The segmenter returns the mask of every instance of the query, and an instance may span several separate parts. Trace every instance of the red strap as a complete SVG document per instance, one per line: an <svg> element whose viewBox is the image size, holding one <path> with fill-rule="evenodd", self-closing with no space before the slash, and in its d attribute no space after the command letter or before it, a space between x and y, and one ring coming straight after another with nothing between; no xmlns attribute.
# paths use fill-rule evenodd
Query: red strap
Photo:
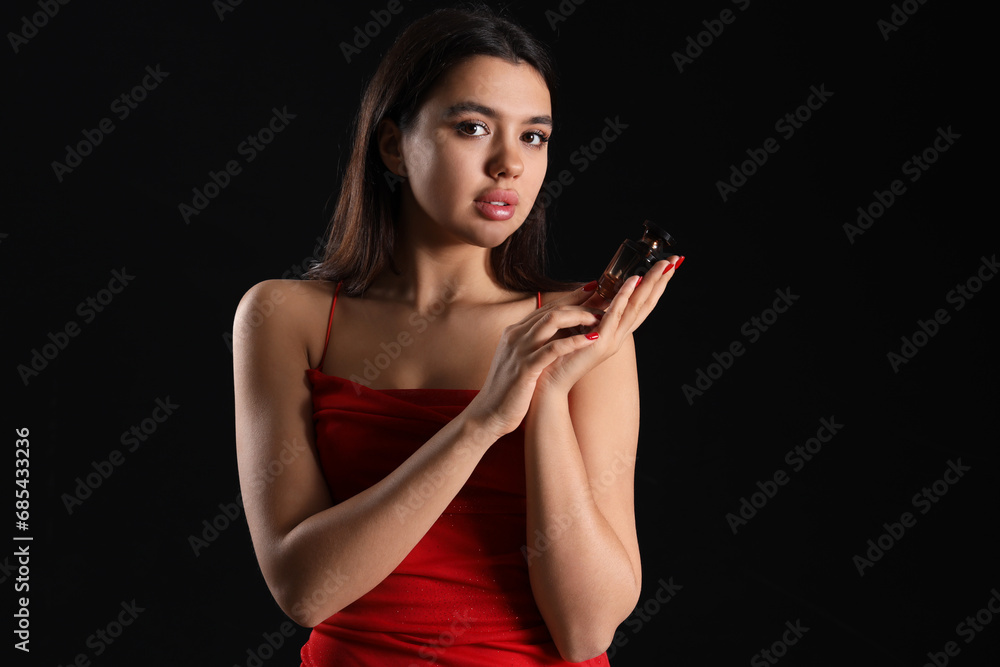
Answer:
<svg viewBox="0 0 1000 667"><path fill-rule="evenodd" d="M338 294L342 285L342 280L337 285L333 298L330 312L326 337L324 344L323 353L316 369L321 371L322 369L329 342L332 326L333 314Z"/></svg>
<svg viewBox="0 0 1000 667"><path fill-rule="evenodd" d="M537 292L537 308L541 307L542 302L541 291Z"/></svg>

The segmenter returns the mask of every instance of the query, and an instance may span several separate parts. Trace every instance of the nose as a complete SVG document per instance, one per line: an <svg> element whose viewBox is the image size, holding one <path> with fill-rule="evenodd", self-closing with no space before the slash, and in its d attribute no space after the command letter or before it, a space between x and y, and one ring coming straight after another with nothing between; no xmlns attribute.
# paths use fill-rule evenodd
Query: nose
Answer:
<svg viewBox="0 0 1000 667"><path fill-rule="evenodd" d="M498 179L502 177L515 178L521 175L524 170L524 166L521 154L521 148L517 137L498 139L489 161L488 170L491 177Z"/></svg>

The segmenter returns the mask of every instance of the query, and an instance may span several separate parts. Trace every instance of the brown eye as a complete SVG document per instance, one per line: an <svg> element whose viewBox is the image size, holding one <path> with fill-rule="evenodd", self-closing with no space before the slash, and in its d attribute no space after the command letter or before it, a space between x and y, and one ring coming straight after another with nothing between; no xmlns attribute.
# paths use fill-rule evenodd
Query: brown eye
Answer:
<svg viewBox="0 0 1000 667"><path fill-rule="evenodd" d="M523 135L529 145L536 147L538 147L549 141L549 137L544 133L536 131L532 131Z"/></svg>
<svg viewBox="0 0 1000 667"><path fill-rule="evenodd" d="M459 132L468 136L484 136L489 133L486 125L480 122L471 121L467 122L463 122L456 126L456 128Z"/></svg>

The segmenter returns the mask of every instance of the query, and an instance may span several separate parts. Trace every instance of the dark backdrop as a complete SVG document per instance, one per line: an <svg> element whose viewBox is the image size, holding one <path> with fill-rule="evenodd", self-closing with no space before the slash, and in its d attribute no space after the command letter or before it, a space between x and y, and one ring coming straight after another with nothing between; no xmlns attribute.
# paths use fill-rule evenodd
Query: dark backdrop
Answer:
<svg viewBox="0 0 1000 667"><path fill-rule="evenodd" d="M657 309L636 333L643 408L636 493L644 576L640 606L616 635L613 665L847 665L996 664L1000 576L997 571L996 360L997 247L984 177L995 158L971 112L989 99L978 10L941 1L867 4L711 1L657 6L551 0L509 3L510 13L552 45L563 74L549 176L550 185L551 274L573 280L595 279L622 239L636 235L644 218L657 219L681 241L687 259ZM301 273L325 228L361 87L398 30L435 3L103 2L17 1L3 7L8 116L0 263L4 274L5 434L9 468L7 502L15 503L17 428L30 429L30 519L1 552L4 593L29 584L31 655L14 652L19 665L294 665L308 630L291 626L272 600L258 569L237 494L230 336L235 305L252 283ZM279 112L284 127L253 153L240 143L267 126ZM196 215L183 215L213 174L222 184ZM31 561L19 575L16 551L27 543ZM239 173L220 178L231 160Z"/></svg>

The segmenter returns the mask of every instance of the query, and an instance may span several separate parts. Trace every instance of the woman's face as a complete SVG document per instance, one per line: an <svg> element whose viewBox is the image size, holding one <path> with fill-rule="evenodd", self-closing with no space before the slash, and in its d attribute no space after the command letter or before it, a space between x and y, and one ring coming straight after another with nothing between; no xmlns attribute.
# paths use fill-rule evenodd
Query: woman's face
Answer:
<svg viewBox="0 0 1000 667"><path fill-rule="evenodd" d="M475 56L454 67L434 85L411 125L403 132L400 146L408 187L404 192L402 212L410 226L416 225L446 244L457 240L491 249L504 241L524 222L543 183L547 162L547 145L552 128L550 93L541 74L527 63L516 65L492 56Z"/></svg>

